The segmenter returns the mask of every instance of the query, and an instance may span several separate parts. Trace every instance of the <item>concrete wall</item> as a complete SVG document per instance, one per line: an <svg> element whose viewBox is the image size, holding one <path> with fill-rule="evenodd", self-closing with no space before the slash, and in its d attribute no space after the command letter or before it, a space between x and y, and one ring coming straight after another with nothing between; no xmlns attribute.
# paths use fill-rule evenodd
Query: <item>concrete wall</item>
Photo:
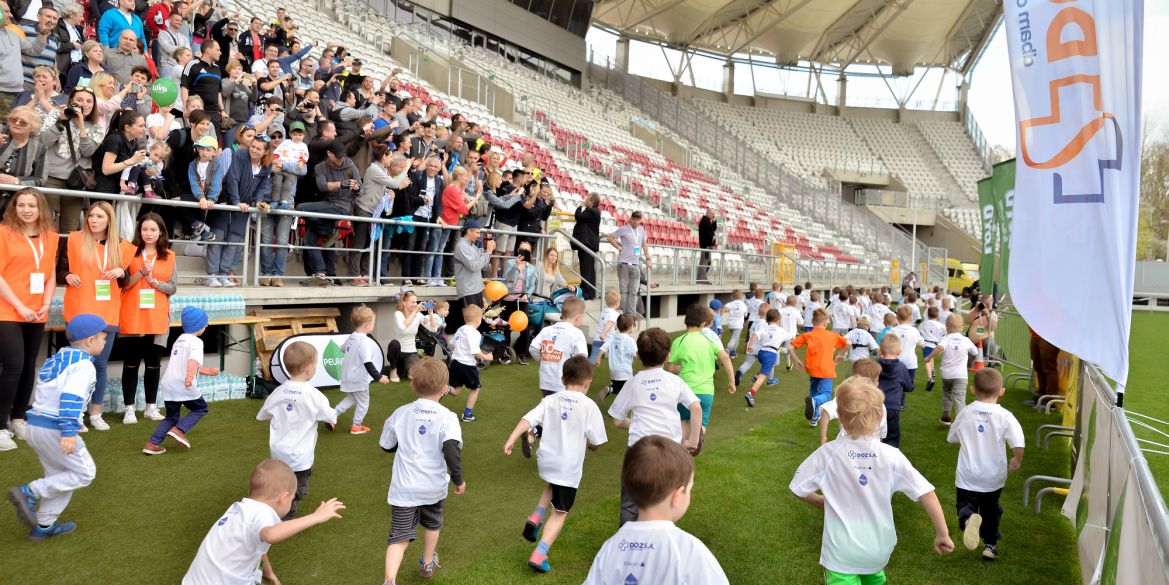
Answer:
<svg viewBox="0 0 1169 585"><path fill-rule="evenodd" d="M582 73L586 70L587 50L585 40L505 0L450 0L450 12L438 11L495 36Z"/></svg>

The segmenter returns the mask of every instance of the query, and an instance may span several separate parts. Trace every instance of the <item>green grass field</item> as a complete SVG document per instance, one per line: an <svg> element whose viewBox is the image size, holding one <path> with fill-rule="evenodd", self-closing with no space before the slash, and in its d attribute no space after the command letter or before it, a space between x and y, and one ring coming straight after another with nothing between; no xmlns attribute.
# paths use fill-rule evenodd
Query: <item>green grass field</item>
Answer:
<svg viewBox="0 0 1169 585"><path fill-rule="evenodd" d="M1169 324L1169 313L1157 313L1138 311L1133 313L1130 347L1130 373L1125 395L1125 408L1129 411L1153 417L1165 421L1169 421L1169 400L1166 400L1164 386L1165 370L1160 369L1161 361L1169 352L1169 340L1164 333ZM1164 498L1169 499L1169 455L1146 452L1146 457ZM1169 438L1152 430L1133 423L1133 431L1137 438L1164 444L1169 443ZM1130 419L1148 423L1164 432L1169 432L1169 424L1161 424L1130 416ZM1150 449L1169 450L1145 444L1143 448Z"/></svg>
<svg viewBox="0 0 1169 585"><path fill-rule="evenodd" d="M54 541L31 543L10 511L0 516L0 581L6 585L106 583L178 583L208 529L232 502L244 496L251 467L268 455L267 426L254 420L258 400L212 403L210 413L189 436L195 448L149 458L139 452L154 426L123 426L110 415L111 431L84 435L99 468L96 482L76 494L62 519L78 522L78 532ZM432 582L467 584L580 584L602 542L616 530L619 498L618 480L626 434L608 425L609 443L587 456L579 496L562 535L550 551L553 573L537 576L525 565L532 546L519 535L541 487L534 460L502 455L501 445L521 415L539 401L535 366L492 366L484 375L485 392L476 411L480 421L464 426L466 495L449 497L439 549L443 567ZM693 504L679 526L704 540L734 584L817 583L822 513L795 499L786 488L796 467L818 445L817 434L801 416L806 376L781 373L781 384L761 391L758 407L748 410L740 396L717 395L706 447L698 458ZM405 383L375 388L368 423L375 432L362 436L321 432L305 514L324 498L338 496L348 507L342 519L314 528L272 548L270 557L283 584L381 584L389 512L386 497L393 457L376 446L382 423L395 407L414 399ZM1046 453L1029 444L1022 471L1011 476L1001 501L1005 510L999 562L991 564L961 547L950 557L937 557L932 550L932 529L920 506L899 495L894 504L899 543L887 570L891 583L1069 584L1080 580L1073 531L1053 501L1039 516L1021 508L1021 480L1032 474L1068 475L1067 451L1058 447ZM956 541L960 541L953 510L956 446L945 444L945 428L938 423L939 393L924 393L924 377L903 415L903 449L920 471L936 486ZM41 471L33 451L22 444L21 449L0 455L0 488L37 478ZM1021 405L1027 394L1009 391L1003 403L1019 416L1030 442L1035 426L1049 421ZM421 583L412 566L422 547L417 541L409 550L399 583ZM608 373L603 366L597 373L594 390L603 386ZM341 393L332 389L326 393L334 404ZM447 408L462 408L457 398Z"/></svg>

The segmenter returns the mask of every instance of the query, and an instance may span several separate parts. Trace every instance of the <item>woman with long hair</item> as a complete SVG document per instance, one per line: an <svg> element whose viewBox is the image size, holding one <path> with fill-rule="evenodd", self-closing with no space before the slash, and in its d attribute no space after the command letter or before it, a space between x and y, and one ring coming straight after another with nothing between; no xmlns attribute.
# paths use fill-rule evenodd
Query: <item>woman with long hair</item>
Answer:
<svg viewBox="0 0 1169 585"><path fill-rule="evenodd" d="M11 109L8 115L6 127L7 141L0 145L0 184L40 187L44 185L46 174L44 163L45 149L38 136L41 129L41 119L30 106L20 106Z"/></svg>
<svg viewBox="0 0 1169 585"><path fill-rule="evenodd" d="M92 90L87 87L74 88L70 95L68 105L57 123L43 129L40 138L45 148L46 187L69 189L69 180L76 169L93 170L91 158L105 138L106 129L98 121L95 96ZM84 204L81 198L46 194L50 210L58 211L58 228L64 233L70 233L80 228Z"/></svg>
<svg viewBox="0 0 1169 585"><path fill-rule="evenodd" d="M144 418L157 421L165 418L156 406L161 370L161 358L166 350L170 325L170 297L177 291L177 271L175 265L175 254L170 250L169 239L163 218L152 212L147 212L138 221L133 244L135 251L128 269L128 275L122 283L122 299L120 317L120 332L125 353L122 376L124 413L123 424L136 424L135 406L140 364L145 361L144 384L145 403Z"/></svg>
<svg viewBox="0 0 1169 585"><path fill-rule="evenodd" d="M96 184L95 191L103 193L120 193L120 178L123 171L145 160L147 154L145 148L146 127L144 118L140 113L128 110L120 113L114 125L110 127L108 134L93 156Z"/></svg>
<svg viewBox="0 0 1169 585"><path fill-rule="evenodd" d="M16 192L4 213L0 231L0 338L5 340L0 346L0 451L16 449L13 437L24 439L25 420L35 381L37 355L41 345L52 298L56 288L55 267L59 238L53 228L51 212L42 193L33 187Z"/></svg>
<svg viewBox="0 0 1169 585"><path fill-rule="evenodd" d="M570 287L567 283L561 271L558 251L553 247L549 246L545 253L542 261L537 268L539 283L537 294L547 297L550 297L554 291L564 288L568 288L575 291L575 287Z"/></svg>
<svg viewBox="0 0 1169 585"><path fill-rule="evenodd" d="M103 71L94 74L88 86L93 89L97 98L97 106L99 117L103 125L112 128L111 120L114 118L114 114L119 111L124 100L132 88L132 84L127 84L119 91L117 78L111 73Z"/></svg>
<svg viewBox="0 0 1169 585"><path fill-rule="evenodd" d="M394 338L389 343L387 349L387 364L392 368L390 382L397 382L406 377L411 368L420 361L416 344L416 339L418 328L423 318L422 308L418 302L417 297L413 291L405 291L400 296L394 316Z"/></svg>
<svg viewBox="0 0 1169 585"><path fill-rule="evenodd" d="M223 211L209 211L206 223L214 235L214 241L224 242L228 245L210 245L206 257L207 285L213 287L232 287L237 285L228 275L241 255L241 247L233 244L242 244L248 225L248 210L267 199L271 191L271 174L272 156L267 136L259 135L248 146L232 153L230 167L223 179L219 202L238 206L243 213ZM216 202L205 198L199 203L206 204L208 208Z"/></svg>
<svg viewBox="0 0 1169 585"><path fill-rule="evenodd" d="M96 201L89 206L86 216L86 226L81 230L68 235L66 255L67 261L63 314L66 324L79 314L92 314L101 317L107 324L107 343L101 355L93 357L97 375L88 421L97 430L108 430L109 426L101 418L102 408L107 382L108 363L119 328L121 305L121 290L120 281L126 277L135 252L135 246L119 237L116 227L116 215L112 206L106 201Z"/></svg>

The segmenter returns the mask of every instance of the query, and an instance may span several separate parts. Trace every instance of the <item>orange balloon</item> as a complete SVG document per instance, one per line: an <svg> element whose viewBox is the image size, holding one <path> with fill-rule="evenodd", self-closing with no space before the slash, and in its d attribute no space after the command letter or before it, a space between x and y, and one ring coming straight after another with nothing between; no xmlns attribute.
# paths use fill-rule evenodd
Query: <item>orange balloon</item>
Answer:
<svg viewBox="0 0 1169 585"><path fill-rule="evenodd" d="M485 288L485 295L491 302L495 302L505 297L508 293L506 285L502 282L497 280L487 281Z"/></svg>
<svg viewBox="0 0 1169 585"><path fill-rule="evenodd" d="M528 326L528 319L526 314L521 311L514 311L509 318L509 326L512 331L524 331Z"/></svg>

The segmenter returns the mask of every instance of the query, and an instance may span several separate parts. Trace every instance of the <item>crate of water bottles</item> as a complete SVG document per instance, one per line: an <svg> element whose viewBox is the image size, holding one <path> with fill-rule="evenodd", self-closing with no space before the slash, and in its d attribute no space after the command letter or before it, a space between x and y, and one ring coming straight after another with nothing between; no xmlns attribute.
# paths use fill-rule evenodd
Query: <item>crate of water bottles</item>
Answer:
<svg viewBox="0 0 1169 585"><path fill-rule="evenodd" d="M212 376L198 375L198 388L204 399L209 402L246 398L246 378L226 373ZM122 378L110 378L107 384L106 394L102 404L103 410L109 412L122 412L124 408ZM145 396L143 382L140 378L136 391L135 408L142 411L145 407ZM160 395L158 402L160 410L163 402Z"/></svg>
<svg viewBox="0 0 1169 585"><path fill-rule="evenodd" d="M170 306L172 322L177 322L181 320L181 311L188 306L194 306L202 309L207 313L209 321L213 321L245 317L246 304L243 296L237 295L177 295L172 297Z"/></svg>

